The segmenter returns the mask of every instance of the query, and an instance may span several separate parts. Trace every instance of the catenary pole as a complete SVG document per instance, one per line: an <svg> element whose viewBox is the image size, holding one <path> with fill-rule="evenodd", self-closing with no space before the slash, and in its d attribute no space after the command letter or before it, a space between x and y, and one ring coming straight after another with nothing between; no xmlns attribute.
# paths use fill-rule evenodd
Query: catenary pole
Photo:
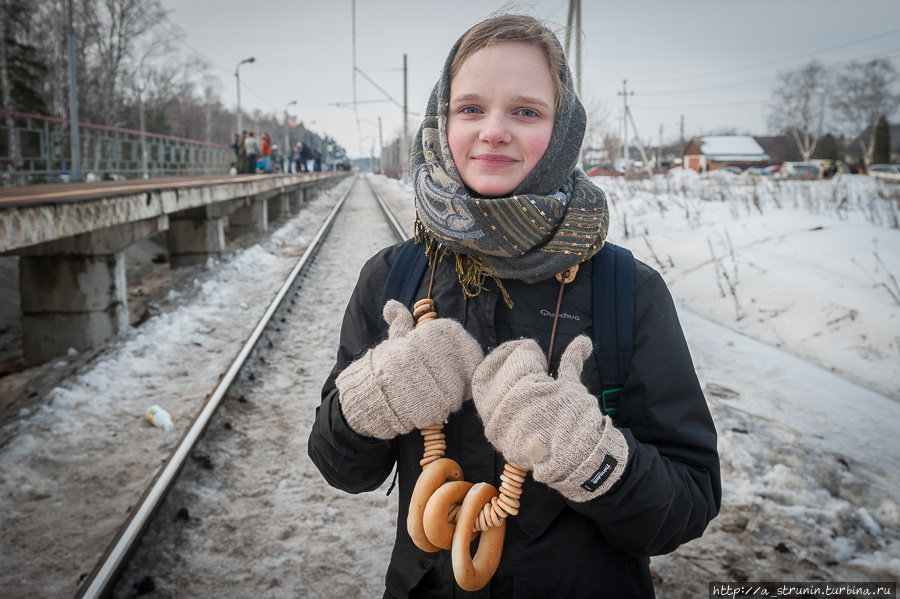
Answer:
<svg viewBox="0 0 900 599"><path fill-rule="evenodd" d="M628 124L629 112L627 100L629 94L627 90L627 78L623 82L623 90L617 93L623 97L623 130L624 134L623 149L623 160L624 162L623 167L626 171L629 165L628 144ZM630 93L633 95L633 91Z"/></svg>
<svg viewBox="0 0 900 599"><path fill-rule="evenodd" d="M408 151L408 119L407 86L407 56L405 53L403 57L403 142L401 148L401 167L403 175L402 179L405 184L409 181Z"/></svg>
<svg viewBox="0 0 900 599"><path fill-rule="evenodd" d="M378 172L383 174L384 144L383 145L382 126L382 119L379 115L378 119L379 137L379 145L380 149L379 160L379 170Z"/></svg>

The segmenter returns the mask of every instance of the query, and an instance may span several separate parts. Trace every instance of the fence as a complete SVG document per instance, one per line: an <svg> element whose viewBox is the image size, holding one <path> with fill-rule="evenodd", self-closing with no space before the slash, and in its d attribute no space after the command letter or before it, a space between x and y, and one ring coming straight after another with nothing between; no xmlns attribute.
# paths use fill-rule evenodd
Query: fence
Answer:
<svg viewBox="0 0 900 599"><path fill-rule="evenodd" d="M231 146L113 127L79 123L79 134L82 171L88 179L93 178L160 176L226 173L235 158ZM67 180L71 158L71 124L68 120L0 109L0 186L63 181Z"/></svg>

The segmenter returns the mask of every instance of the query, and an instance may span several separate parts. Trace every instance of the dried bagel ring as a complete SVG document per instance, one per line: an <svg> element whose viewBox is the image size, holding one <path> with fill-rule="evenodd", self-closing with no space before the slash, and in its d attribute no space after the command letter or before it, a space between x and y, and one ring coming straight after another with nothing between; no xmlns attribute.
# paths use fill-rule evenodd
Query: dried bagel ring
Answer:
<svg viewBox="0 0 900 599"><path fill-rule="evenodd" d="M481 513L484 505L491 502L492 498L498 496L498 490L487 482L474 485L464 499L457 521L456 531L453 538L452 553L452 562L455 579L460 587L467 591L473 591L483 588L494 574L500 562L505 534L506 520L498 527L490 527L482 533L475 556L471 556L470 545L474 537L475 522Z"/></svg>
<svg viewBox="0 0 900 599"><path fill-rule="evenodd" d="M407 530L415 545L424 551L433 553L441 549L429 541L424 529L424 514L427 503L436 490L447 481L460 481L463 477L462 469L454 460L447 458L441 458L425 466L418 479L410 501L407 523Z"/></svg>
<svg viewBox="0 0 900 599"><path fill-rule="evenodd" d="M424 531L429 541L434 545L442 549L451 549L454 533L456 526L450 523L451 508L455 504L461 503L473 484L466 481L451 481L444 484L434 492L427 502L423 517Z"/></svg>

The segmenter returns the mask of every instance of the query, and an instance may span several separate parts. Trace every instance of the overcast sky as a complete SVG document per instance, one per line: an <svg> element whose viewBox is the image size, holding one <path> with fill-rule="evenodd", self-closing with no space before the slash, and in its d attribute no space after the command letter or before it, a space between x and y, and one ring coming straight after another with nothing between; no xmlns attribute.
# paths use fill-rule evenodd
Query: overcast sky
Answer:
<svg viewBox="0 0 900 599"><path fill-rule="evenodd" d="M621 133L623 79L628 81L629 103L641 140L657 145L661 127L664 144L679 140L682 115L685 138L728 129L756 135L766 134L766 109L778 72L800 67L814 58L835 69L849 62L886 58L900 71L900 0L841 0L671 1L649 0L642 2L583 0L582 5L583 100L594 118L605 118ZM356 59L356 94L359 123L352 107L354 97L353 0L270 0L254 4L243 0L162 0L171 21L186 33L184 52L199 54L222 81L221 96L230 108L236 107L235 65L247 57L255 57L255 63L240 66L242 109L283 113L288 102L297 101L288 112L309 124L312 130L336 138L352 156L367 155L378 143L380 117L385 141L402 132L403 56L407 55L409 126L411 134L418 127L427 97L436 81L449 48L466 29L499 9L536 15L558 30L563 41L569 1L543 0L527 3L486 0L355 0ZM364 76L369 77L398 103L393 103Z"/></svg>

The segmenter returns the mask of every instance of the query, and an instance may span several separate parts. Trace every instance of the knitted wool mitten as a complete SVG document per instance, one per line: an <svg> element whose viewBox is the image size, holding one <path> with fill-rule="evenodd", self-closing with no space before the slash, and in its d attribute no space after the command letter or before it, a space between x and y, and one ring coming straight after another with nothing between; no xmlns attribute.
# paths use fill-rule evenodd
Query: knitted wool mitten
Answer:
<svg viewBox="0 0 900 599"><path fill-rule="evenodd" d="M522 339L504 343L489 354L475 372L472 383L474 401L484 424L487 438L507 461L532 471L534 479L552 487L570 500L583 502L603 494L622 476L628 457L628 447L624 436L601 411L597 400L580 381L583 362L591 353L592 343L588 337L581 336L573 340L562 355L557 380L548 375L548 367L545 354L533 339Z"/></svg>
<svg viewBox="0 0 900 599"><path fill-rule="evenodd" d="M390 326L389 338L370 350L346 368L336 379L342 409L349 426L359 434L386 440L411 431L442 423L449 414L459 410L463 402L471 396L471 377L484 356L479 343L455 320L440 317L414 328L413 318L408 309L399 302L391 299L384 308L384 318Z"/></svg>

